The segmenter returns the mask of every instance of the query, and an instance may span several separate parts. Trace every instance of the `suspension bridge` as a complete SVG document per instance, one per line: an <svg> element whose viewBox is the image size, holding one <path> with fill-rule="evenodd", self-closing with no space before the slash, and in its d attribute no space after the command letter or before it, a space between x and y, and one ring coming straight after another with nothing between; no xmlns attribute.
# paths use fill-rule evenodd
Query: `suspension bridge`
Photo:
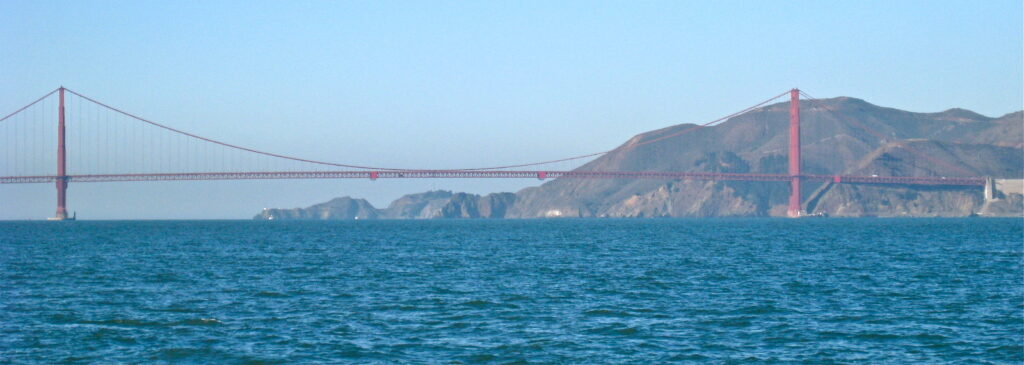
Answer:
<svg viewBox="0 0 1024 365"><path fill-rule="evenodd" d="M752 106L718 119L668 135L602 152L551 160L508 165L451 169L426 169L368 166L302 158L245 147L197 135L135 115L63 87L59 87L0 119L0 140L3 144L0 168L0 184L55 183L57 196L56 220L68 220L67 193L69 183L144 181L288 179L345 179L480 178L659 179L737 181L789 182L790 190L787 213L791 218L803 215L801 200L801 182L818 181L842 184L882 184L984 187L986 180L915 150L909 149L923 159L965 173L963 177L922 176L858 176L806 174L801 171L801 97L814 100L798 89L789 90ZM679 136L698 129L714 125L789 96L788 174L721 173L686 171L613 171L545 170L537 167L560 162L590 158ZM884 139L882 135L859 124L868 132Z"/></svg>

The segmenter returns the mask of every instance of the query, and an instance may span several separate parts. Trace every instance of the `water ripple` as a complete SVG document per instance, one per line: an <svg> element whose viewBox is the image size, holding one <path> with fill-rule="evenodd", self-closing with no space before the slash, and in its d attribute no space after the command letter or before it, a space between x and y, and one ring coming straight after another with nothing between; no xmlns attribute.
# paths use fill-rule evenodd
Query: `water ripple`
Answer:
<svg viewBox="0 0 1024 365"><path fill-rule="evenodd" d="M721 220L625 220L290 222L0 222L0 358L12 363L145 363L266 364L289 363L667 363L1024 363L1024 247L1024 222L1018 219Z"/></svg>

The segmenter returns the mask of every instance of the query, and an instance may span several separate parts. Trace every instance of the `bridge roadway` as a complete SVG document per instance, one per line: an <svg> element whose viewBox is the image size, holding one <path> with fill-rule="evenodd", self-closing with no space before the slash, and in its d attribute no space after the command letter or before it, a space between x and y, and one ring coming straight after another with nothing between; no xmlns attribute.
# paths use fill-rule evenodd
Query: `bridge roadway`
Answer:
<svg viewBox="0 0 1024 365"><path fill-rule="evenodd" d="M352 170L344 171L243 172L214 172L123 174L67 175L67 182L175 181L182 180L248 180L271 179L361 179L428 178L533 178L542 180L550 178L627 179L658 179L744 181L773 181L784 182L791 181L791 175L697 172L629 171L525 171L490 170ZM802 179L806 181L816 181L857 184L927 185L934 186L985 186L985 178L965 177L903 177L824 175L803 174ZM59 176L0 176L0 183L41 183L56 182Z"/></svg>

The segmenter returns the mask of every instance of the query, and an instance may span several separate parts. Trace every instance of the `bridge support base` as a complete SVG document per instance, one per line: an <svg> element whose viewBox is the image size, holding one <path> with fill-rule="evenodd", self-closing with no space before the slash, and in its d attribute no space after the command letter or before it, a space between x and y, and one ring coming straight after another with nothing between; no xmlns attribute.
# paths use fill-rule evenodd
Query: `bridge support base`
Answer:
<svg viewBox="0 0 1024 365"><path fill-rule="evenodd" d="M68 220L68 216L66 208L66 199L67 181L64 179L59 179L56 181L57 197L57 208L55 216L47 220Z"/></svg>

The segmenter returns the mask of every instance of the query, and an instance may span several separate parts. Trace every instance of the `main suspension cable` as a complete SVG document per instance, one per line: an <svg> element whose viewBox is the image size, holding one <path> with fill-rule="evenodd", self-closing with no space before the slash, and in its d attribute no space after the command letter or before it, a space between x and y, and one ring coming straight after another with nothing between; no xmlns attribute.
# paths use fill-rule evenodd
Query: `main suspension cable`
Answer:
<svg viewBox="0 0 1024 365"><path fill-rule="evenodd" d="M412 171L470 171L493 170L542 165L594 157L618 151L624 151L678 136L725 121L729 119L753 110L771 102L787 94L787 91L739 111L714 120L663 136L609 150L559 159L520 164L497 166L441 170L439 169L414 169L347 164L307 159L268 152L240 146L204 137L177 129L140 117L81 94L70 89L64 88L67 92L105 108L128 117L175 133L221 146L265 156L312 164L367 170ZM0 122L4 121L48 97L62 88L53 90L25 106L1 118Z"/></svg>
<svg viewBox="0 0 1024 365"><path fill-rule="evenodd" d="M28 108L43 100L53 94L59 90L59 88L51 91L32 102L17 110L7 115L0 119L0 123Z"/></svg>

